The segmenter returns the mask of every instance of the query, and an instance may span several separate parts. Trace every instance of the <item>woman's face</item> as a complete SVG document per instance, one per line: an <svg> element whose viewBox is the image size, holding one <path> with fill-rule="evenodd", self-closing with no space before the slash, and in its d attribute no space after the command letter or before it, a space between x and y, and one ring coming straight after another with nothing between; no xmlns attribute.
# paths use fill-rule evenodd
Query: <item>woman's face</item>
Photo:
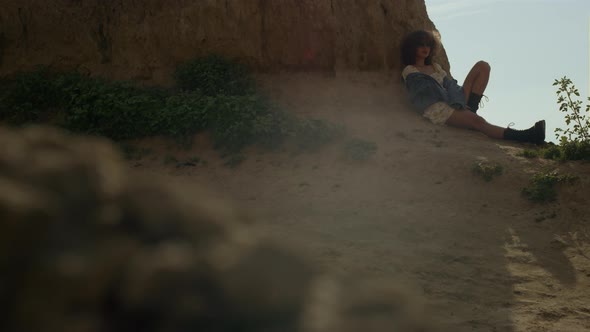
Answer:
<svg viewBox="0 0 590 332"><path fill-rule="evenodd" d="M430 45L427 43L420 43L422 44L418 45L416 52L416 57L418 58L425 59L430 55L431 49Z"/></svg>

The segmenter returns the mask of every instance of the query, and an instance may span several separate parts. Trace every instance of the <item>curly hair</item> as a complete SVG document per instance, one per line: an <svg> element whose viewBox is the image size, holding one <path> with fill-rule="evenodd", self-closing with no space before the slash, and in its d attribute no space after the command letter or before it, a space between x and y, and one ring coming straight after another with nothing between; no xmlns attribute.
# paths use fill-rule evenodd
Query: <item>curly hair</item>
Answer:
<svg viewBox="0 0 590 332"><path fill-rule="evenodd" d="M406 36L402 43L401 51L402 59L404 66L410 65L414 65L416 61L416 54L418 47L424 44L430 46L431 50L430 54L425 60L426 65L432 65L432 58L437 48L437 43L434 35L430 32L422 30L418 30L411 33Z"/></svg>

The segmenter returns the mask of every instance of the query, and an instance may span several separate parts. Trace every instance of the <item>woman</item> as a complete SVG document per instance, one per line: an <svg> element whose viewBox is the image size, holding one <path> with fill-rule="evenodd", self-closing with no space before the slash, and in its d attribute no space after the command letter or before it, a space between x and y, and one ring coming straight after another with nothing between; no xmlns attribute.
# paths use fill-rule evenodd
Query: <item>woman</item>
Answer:
<svg viewBox="0 0 590 332"><path fill-rule="evenodd" d="M432 57L436 48L436 42L434 37L431 33L420 30L409 34L404 41L402 47L402 56L405 67L402 74L413 105L421 111L425 117L435 124L444 124L455 127L477 130L492 138L503 139L540 144L544 142L545 136L545 120L539 121L532 127L526 130L516 130L509 128L503 128L490 124L483 118L476 114L481 100L488 83L490 72L490 65L481 60L471 69L462 86L457 85L457 81L449 77L439 64L432 62Z"/></svg>

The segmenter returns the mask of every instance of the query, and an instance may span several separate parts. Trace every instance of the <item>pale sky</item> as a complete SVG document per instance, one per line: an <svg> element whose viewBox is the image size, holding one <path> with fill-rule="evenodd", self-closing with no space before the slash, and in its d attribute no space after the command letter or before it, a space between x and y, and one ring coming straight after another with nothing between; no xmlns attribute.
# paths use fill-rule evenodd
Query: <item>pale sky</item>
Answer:
<svg viewBox="0 0 590 332"><path fill-rule="evenodd" d="M471 67L479 60L486 60L492 67L491 79L485 94L489 96L489 102L477 112L489 122L504 127L513 121L515 130L531 127L537 120L543 119L547 120L547 139L556 142L554 132L555 127L565 128L564 114L559 111L555 89L552 85L554 80L565 76L569 77L580 91L584 111L589 91L589 34L590 0L426 0L428 15L439 31L449 59L452 74L461 84Z"/></svg>

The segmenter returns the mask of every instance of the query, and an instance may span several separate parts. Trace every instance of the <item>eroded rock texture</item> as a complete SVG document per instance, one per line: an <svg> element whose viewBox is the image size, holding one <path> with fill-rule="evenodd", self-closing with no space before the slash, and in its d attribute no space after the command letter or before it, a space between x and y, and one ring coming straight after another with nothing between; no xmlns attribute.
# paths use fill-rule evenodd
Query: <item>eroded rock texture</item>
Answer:
<svg viewBox="0 0 590 332"><path fill-rule="evenodd" d="M0 0L0 75L40 64L47 64L68 68L80 66L96 73L113 77L163 81L178 63L202 55L213 53L221 54L251 65L260 70L381 70L400 69L399 44L405 34L416 29L433 29L433 24L428 18L423 0L91 0ZM448 65L443 49L438 62Z"/></svg>

